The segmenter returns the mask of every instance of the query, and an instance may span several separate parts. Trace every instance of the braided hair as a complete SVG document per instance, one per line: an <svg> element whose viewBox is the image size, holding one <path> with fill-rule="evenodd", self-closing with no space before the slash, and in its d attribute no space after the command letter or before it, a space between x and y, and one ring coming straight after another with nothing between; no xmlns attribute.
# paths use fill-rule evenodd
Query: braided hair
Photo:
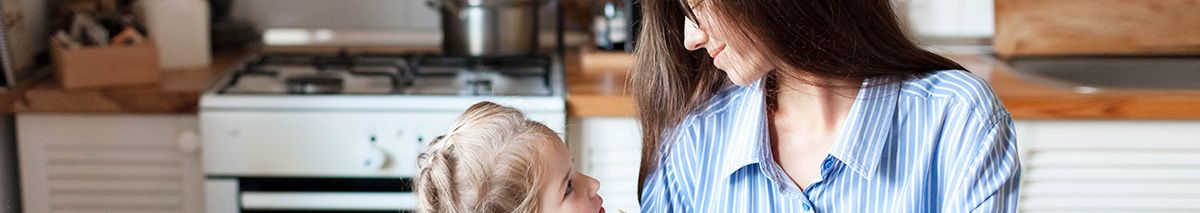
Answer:
<svg viewBox="0 0 1200 213"><path fill-rule="evenodd" d="M542 124L529 120L518 110L489 102L481 102L470 107L454 121L447 133L431 142L418 156L418 174L415 180L415 186L418 202L418 213L439 212L452 213L475 212L536 212L539 205L538 200L540 188L538 181L543 170L546 142L560 143L557 134Z"/></svg>

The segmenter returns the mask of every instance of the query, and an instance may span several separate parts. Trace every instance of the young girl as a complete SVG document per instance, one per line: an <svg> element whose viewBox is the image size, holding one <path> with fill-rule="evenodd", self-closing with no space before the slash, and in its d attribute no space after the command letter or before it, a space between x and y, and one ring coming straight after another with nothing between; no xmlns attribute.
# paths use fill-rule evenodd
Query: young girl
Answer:
<svg viewBox="0 0 1200 213"><path fill-rule="evenodd" d="M418 212L447 212L603 212L601 197L596 194L599 187L598 181L575 170L567 149L557 134L542 124L529 120L518 110L488 102L481 102L470 107L453 123L447 134L431 142L418 157L418 175L415 181L419 207Z"/></svg>

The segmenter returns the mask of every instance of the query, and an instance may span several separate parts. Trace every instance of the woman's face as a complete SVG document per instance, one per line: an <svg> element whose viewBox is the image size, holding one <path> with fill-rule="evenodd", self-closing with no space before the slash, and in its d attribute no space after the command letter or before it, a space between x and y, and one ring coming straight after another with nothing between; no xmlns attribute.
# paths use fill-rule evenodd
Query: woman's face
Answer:
<svg viewBox="0 0 1200 213"><path fill-rule="evenodd" d="M603 206L602 208L603 199L597 194L600 184L596 179L576 171L566 148L561 142L555 142L550 151L549 160L546 170L549 175L543 176L541 193L541 212L586 213L605 213Z"/></svg>
<svg viewBox="0 0 1200 213"><path fill-rule="evenodd" d="M687 49L692 51L704 48L713 60L714 66L721 70L725 71L732 82L737 85L746 86L761 78L774 68L767 63L762 54L744 45L749 45L750 41L730 42L730 35L737 29L729 27L725 21L720 20L710 12L708 0L698 5L693 1L689 1L697 18L701 19L699 25L693 20L685 18L684 29L685 35L684 44Z"/></svg>

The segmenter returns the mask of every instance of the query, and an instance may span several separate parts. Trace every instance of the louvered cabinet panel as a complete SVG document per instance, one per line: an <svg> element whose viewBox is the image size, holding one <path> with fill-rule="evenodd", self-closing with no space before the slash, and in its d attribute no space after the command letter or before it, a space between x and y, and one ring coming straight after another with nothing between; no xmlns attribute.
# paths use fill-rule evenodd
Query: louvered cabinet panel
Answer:
<svg viewBox="0 0 1200 213"><path fill-rule="evenodd" d="M199 140L196 136L198 122L194 115L83 115L21 114L16 117L23 204L26 212L69 213L85 213L120 212L125 213L160 212L203 213L203 177L199 156Z"/></svg>
<svg viewBox="0 0 1200 213"><path fill-rule="evenodd" d="M1030 121L1017 123L1020 145L1025 153L1022 157L1024 169L1019 207L1022 212L1200 212L1200 121Z"/></svg>
<svg viewBox="0 0 1200 213"><path fill-rule="evenodd" d="M604 198L605 207L613 213L618 209L630 212L639 212L639 199L637 195L638 177L641 155L641 143L639 126L635 118L625 117L587 117L572 119L568 128L568 139L571 152L580 171L598 180L601 184L598 194Z"/></svg>

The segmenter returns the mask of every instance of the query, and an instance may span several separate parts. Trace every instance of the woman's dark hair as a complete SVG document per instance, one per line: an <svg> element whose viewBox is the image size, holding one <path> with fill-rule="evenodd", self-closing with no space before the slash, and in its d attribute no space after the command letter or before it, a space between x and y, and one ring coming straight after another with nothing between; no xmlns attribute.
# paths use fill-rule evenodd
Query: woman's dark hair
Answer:
<svg viewBox="0 0 1200 213"><path fill-rule="evenodd" d="M965 70L962 66L946 58L920 48L905 33L888 0L701 0L690 6L686 0L643 0L642 28L634 53L637 59L631 82L642 130L643 150L639 179L642 183L657 165L661 144L688 114L705 104L716 93L730 84L724 73L713 67L710 57L702 51L688 52L683 45L685 16L700 22L692 8L701 10L730 26L727 40L731 46L761 53L780 70L770 72L769 78L791 78L819 86L806 78L860 79L887 76L897 76L902 80L924 73L950 69ZM642 193L640 184L637 192Z"/></svg>

